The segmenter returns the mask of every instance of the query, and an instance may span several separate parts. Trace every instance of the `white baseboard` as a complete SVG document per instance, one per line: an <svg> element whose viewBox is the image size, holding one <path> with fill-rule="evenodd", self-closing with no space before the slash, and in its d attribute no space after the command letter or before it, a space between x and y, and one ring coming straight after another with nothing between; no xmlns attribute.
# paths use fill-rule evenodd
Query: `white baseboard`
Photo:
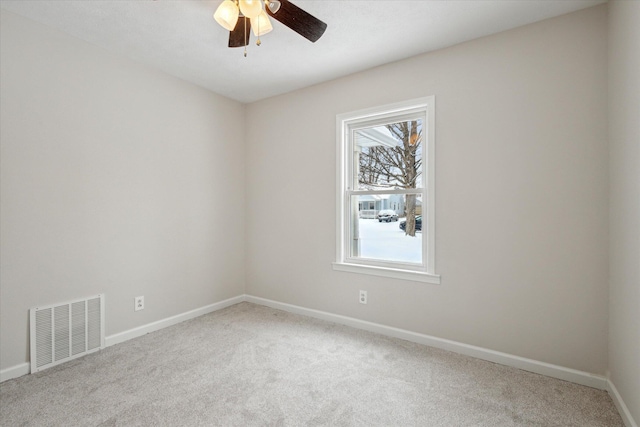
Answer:
<svg viewBox="0 0 640 427"><path fill-rule="evenodd" d="M173 316L115 334L105 337L105 347L120 343L159 330L199 316L213 312L239 303L245 301L245 295L239 295L236 297L231 298ZM27 362L0 371L0 382L6 381L26 375L30 372L30 364Z"/></svg>
<svg viewBox="0 0 640 427"><path fill-rule="evenodd" d="M245 301L245 295L241 295L215 303L148 324L105 337L105 347L117 344L182 322L190 319L222 309L241 302ZM0 382L16 378L30 373L30 362L25 363L8 368L0 371Z"/></svg>
<svg viewBox="0 0 640 427"><path fill-rule="evenodd" d="M609 390L623 417L629 420L628 427L638 427L633 421L629 412L613 384L604 377L585 372L559 366L475 346L357 319L349 317L279 302L249 295L241 295L154 322L109 336L105 338L105 346L111 346L176 324L209 313L246 301L293 313L341 324L368 331L442 349L512 367L604 390ZM0 371L0 382L21 376L29 373L29 363L25 363Z"/></svg>
<svg viewBox="0 0 640 427"><path fill-rule="evenodd" d="M611 380L605 377L492 350L396 328L331 313L288 304L249 295L240 295L235 297L212 304L109 336L105 338L105 346L110 346L216 311L245 301L274 308L293 313L344 325L450 351L563 380L608 391L624 422L626 427L638 427L625 403ZM0 371L0 383L28 374L30 370L30 364L26 362Z"/></svg>
<svg viewBox="0 0 640 427"><path fill-rule="evenodd" d="M122 332L105 337L105 347L117 344L176 324L237 304L241 302L245 301L245 296L241 295L186 312L167 318L163 319Z"/></svg>
<svg viewBox="0 0 640 427"><path fill-rule="evenodd" d="M607 379L603 376L595 375L590 373L572 369L475 346L396 328L344 316L288 304L253 296L246 295L245 301L319 319L341 324L376 333L442 349L496 363L583 385L604 390L608 390Z"/></svg>
<svg viewBox="0 0 640 427"><path fill-rule="evenodd" d="M30 363L26 362L21 364L20 364L0 371L0 382L2 382L22 376L28 374L30 371Z"/></svg>
<svg viewBox="0 0 640 427"><path fill-rule="evenodd" d="M638 427L638 424L634 420L629 410L615 386L612 381L608 378L607 383L608 386L607 389L614 403L624 422L626 427Z"/></svg>

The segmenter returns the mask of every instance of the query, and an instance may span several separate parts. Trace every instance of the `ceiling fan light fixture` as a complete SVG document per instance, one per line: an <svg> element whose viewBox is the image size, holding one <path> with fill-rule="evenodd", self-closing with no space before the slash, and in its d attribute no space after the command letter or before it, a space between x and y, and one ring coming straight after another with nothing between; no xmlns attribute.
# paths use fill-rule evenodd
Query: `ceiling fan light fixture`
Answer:
<svg viewBox="0 0 640 427"><path fill-rule="evenodd" d="M230 0L224 0L219 6L214 14L214 19L224 28L232 32L237 23L239 15L239 10L237 6L234 1Z"/></svg>
<svg viewBox="0 0 640 427"><path fill-rule="evenodd" d="M255 18L259 16L262 11L262 0L239 0L239 4L240 10L243 14L245 16L249 18Z"/></svg>
<svg viewBox="0 0 640 427"><path fill-rule="evenodd" d="M311 42L316 42L325 32L327 24L295 5L290 0L223 0L214 14L215 20L222 26L229 30L229 37L228 48L244 47L246 57L246 48L250 41L251 29L257 38L256 45L261 46L261 36L273 30L271 18L275 19Z"/></svg>
<svg viewBox="0 0 640 427"><path fill-rule="evenodd" d="M271 23L266 12L263 9L260 14L255 18L251 18L251 27L255 36L261 36L270 32L273 30L272 24Z"/></svg>

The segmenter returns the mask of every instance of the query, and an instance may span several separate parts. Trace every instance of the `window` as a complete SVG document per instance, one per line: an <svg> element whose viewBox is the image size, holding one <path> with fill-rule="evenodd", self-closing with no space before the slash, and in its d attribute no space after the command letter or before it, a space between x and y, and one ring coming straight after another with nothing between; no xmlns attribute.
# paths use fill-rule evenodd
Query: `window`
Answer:
<svg viewBox="0 0 640 427"><path fill-rule="evenodd" d="M434 138L435 98L431 96L401 103L339 115L336 122L337 132L337 229L335 270L346 271L434 283L440 283L440 277L434 273L435 254L434 225Z"/></svg>

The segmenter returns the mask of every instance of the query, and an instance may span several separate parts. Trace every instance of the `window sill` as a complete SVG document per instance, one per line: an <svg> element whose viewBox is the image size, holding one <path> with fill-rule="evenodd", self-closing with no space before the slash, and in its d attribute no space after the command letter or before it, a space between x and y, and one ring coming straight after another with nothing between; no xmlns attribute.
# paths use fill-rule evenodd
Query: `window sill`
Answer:
<svg viewBox="0 0 640 427"><path fill-rule="evenodd" d="M398 279L414 281L435 284L440 284L440 276L423 272L382 267L346 263L334 262L332 265L334 270L355 273L373 275Z"/></svg>

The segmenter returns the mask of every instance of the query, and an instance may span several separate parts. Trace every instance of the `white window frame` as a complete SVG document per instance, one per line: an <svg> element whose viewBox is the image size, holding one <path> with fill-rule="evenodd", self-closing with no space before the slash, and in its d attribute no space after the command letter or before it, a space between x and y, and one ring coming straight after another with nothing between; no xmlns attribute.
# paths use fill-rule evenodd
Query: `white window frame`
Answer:
<svg viewBox="0 0 640 427"><path fill-rule="evenodd" d="M430 96L407 101L336 115L336 153L337 169L336 192L336 260L333 264L334 270L365 274L439 284L440 276L435 273L435 96ZM354 180L352 129L368 125L384 124L396 119L400 120L419 114L425 130L423 141L423 169L422 173L423 187L419 193L423 201L422 223L423 243L422 249L423 259L422 264L416 264L355 258L350 256L350 216L352 215L350 198L355 195L372 193L368 191L363 192L350 188ZM416 193L416 190L380 190L384 194L397 194Z"/></svg>

